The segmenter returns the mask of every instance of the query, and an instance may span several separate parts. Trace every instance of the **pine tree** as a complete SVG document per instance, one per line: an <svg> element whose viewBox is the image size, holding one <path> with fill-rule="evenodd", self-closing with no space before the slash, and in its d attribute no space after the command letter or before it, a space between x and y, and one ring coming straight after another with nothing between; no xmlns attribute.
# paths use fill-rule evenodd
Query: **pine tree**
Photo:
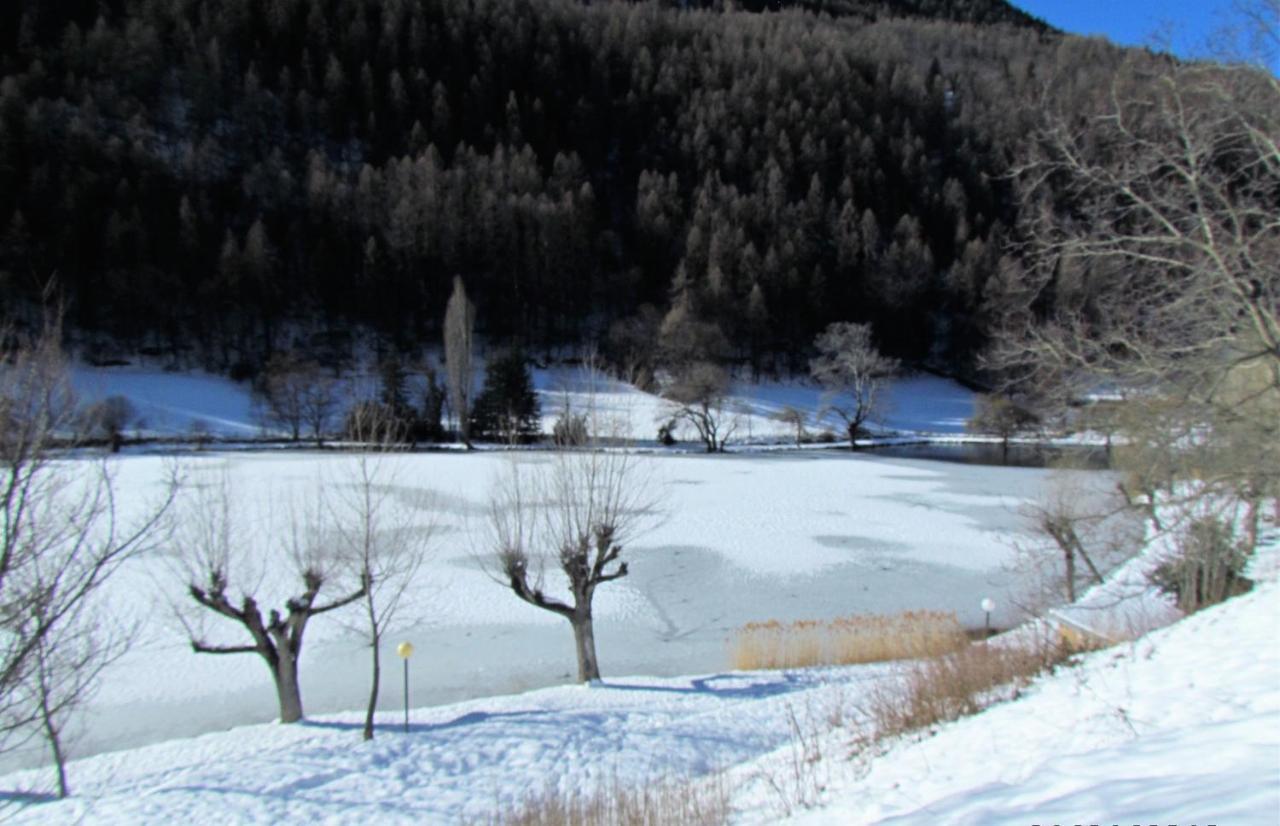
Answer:
<svg viewBox="0 0 1280 826"><path fill-rule="evenodd" d="M471 421L472 434L479 438L513 443L518 441L527 442L535 438L540 432L540 405L532 384L532 379L526 360L519 350L511 350L490 360L487 366L484 386L475 403Z"/></svg>

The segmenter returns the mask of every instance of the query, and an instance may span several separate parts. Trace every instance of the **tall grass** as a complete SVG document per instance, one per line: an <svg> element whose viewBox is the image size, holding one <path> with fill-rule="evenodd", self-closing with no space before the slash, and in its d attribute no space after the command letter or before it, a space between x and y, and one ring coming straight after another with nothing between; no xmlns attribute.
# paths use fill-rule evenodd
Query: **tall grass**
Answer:
<svg viewBox="0 0 1280 826"><path fill-rule="evenodd" d="M668 826L722 826L727 823L731 809L724 775L717 773L703 780L664 780L651 782L632 788L624 788L615 781L591 794L547 792L530 795L516 811L504 813L490 821L490 826Z"/></svg>
<svg viewBox="0 0 1280 826"><path fill-rule="evenodd" d="M876 742L975 714L994 704L1016 698L1035 677L1069 660L1077 654L1106 647L1105 641L1063 627L1038 638L1028 637L1014 643L975 643L950 653L909 664L899 679L880 683L868 693L861 709L869 724L868 739Z"/></svg>
<svg viewBox="0 0 1280 826"><path fill-rule="evenodd" d="M857 615L827 620L806 620L784 623L773 620L745 625L735 633L731 646L731 659L734 667L743 670L793 668L823 665L848 665L935 656L957 650L967 645L967 635L954 614L934 611L914 611L889 616Z"/></svg>

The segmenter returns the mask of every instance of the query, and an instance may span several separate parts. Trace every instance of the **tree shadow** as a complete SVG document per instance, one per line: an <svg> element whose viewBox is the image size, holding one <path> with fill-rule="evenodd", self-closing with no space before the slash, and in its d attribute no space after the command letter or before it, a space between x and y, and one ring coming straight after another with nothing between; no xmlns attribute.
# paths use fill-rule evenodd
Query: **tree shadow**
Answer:
<svg viewBox="0 0 1280 826"><path fill-rule="evenodd" d="M599 682L592 688L622 691L633 691L684 694L707 695L725 699L759 699L789 693L811 684L810 680L803 679L797 672L783 670L780 674L781 680L763 680L744 685L718 687L715 682L732 680L740 683L745 678L740 674L720 674L692 679L688 686L668 685L653 685Z"/></svg>
<svg viewBox="0 0 1280 826"><path fill-rule="evenodd" d="M410 722L407 733L420 734L443 731L472 725L476 725L497 719L514 719L541 716L547 713L544 709L512 712L490 712L476 711L466 713L450 721L438 723L418 723ZM343 731L363 731L364 726L363 722L317 721L305 719L299 723L302 727ZM375 724L375 730L390 733L406 733L403 723L388 721Z"/></svg>
<svg viewBox="0 0 1280 826"><path fill-rule="evenodd" d="M0 808L9 804L19 804L26 805L52 802L60 799L56 793L50 792L22 791L15 790L11 791L0 790Z"/></svg>

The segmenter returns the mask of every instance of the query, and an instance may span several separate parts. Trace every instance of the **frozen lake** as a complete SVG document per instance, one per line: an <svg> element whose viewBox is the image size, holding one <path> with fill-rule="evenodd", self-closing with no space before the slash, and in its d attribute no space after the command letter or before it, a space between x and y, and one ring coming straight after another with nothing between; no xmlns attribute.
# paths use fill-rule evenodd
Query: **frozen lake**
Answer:
<svg viewBox="0 0 1280 826"><path fill-rule="evenodd" d="M744 623L920 609L954 611L965 624L981 625L980 599L990 595L999 604L993 623L1011 622L1010 598L1021 584L1010 567L1013 540L1023 530L1016 508L1037 495L1051 474L1042 469L980 466L823 451L741 456L659 455L649 459L665 497L662 520L627 546L630 576L602 586L596 597L596 633L602 673L611 676L705 673L728 668L730 635ZM508 461L547 462L548 454L431 454L391 455L383 472L396 491L430 490L436 505L420 518L436 523L431 559L411 602L416 621L391 633L384 654L382 707L396 709L404 702L394 643L410 639L416 648L410 672L412 705L429 705L568 682L576 670L568 622L523 603L485 574L485 511L489 487ZM182 550L176 538L110 583L111 613L141 623L144 632L129 653L111 668L74 737L73 753L79 756L274 719L277 707L267 667L254 655L211 656L193 654L172 609L191 602L173 560ZM336 452L196 454L183 460L188 478L226 477L235 497L234 510L269 571L264 589L279 578L280 533L288 503L315 499L319 490L348 484L353 457ZM368 690L368 651L335 614L316 618L308 628L301 673L306 712L316 714L363 707ZM164 459L130 456L120 461L118 483L128 505L136 507L161 487ZM210 642L242 643L231 623L209 617ZM46 762L42 751L10 754L5 768ZM1109 474L1089 475L1107 487Z"/></svg>

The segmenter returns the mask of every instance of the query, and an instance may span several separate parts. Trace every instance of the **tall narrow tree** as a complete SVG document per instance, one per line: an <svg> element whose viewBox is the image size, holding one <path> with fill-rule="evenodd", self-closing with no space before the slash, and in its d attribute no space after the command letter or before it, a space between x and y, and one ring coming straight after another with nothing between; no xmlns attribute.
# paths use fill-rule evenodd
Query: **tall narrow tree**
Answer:
<svg viewBox="0 0 1280 826"><path fill-rule="evenodd" d="M461 277L455 277L451 296L447 304L444 325L444 341L446 376L451 407L458 423L459 434L464 444L470 445L470 430L469 417L472 398L472 363L473 351L474 307L468 298Z"/></svg>

